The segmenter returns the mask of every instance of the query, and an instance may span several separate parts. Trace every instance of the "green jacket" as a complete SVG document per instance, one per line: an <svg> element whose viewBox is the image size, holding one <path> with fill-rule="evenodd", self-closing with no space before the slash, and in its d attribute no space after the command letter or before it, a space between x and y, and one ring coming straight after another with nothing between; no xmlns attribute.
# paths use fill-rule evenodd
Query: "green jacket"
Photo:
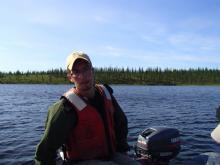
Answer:
<svg viewBox="0 0 220 165"><path fill-rule="evenodd" d="M77 123L77 117L76 113L65 98L61 98L61 99L51 106L49 108L45 126L45 131L42 138L40 142L37 146L35 156L35 164L38 165L51 165L56 164L56 159L57 155L56 151L65 143L69 135L69 134L76 125ZM116 148L117 152L125 152L129 150L129 147L127 141L127 136L128 130L127 123L127 119L124 113L119 105L113 95L112 94L112 98L113 104L115 108L114 120L115 124L115 131L117 144ZM94 101L96 100L91 100Z"/></svg>

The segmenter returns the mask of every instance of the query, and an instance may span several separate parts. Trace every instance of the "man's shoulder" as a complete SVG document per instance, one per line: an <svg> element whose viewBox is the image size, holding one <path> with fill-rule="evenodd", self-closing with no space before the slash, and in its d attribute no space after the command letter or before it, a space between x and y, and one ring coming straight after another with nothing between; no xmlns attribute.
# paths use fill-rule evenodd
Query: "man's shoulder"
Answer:
<svg viewBox="0 0 220 165"><path fill-rule="evenodd" d="M58 108L64 105L64 101L65 102L63 98L59 99L61 100L58 100L51 105L51 107L55 107L53 108L57 107Z"/></svg>
<svg viewBox="0 0 220 165"><path fill-rule="evenodd" d="M50 113L52 110L53 112L58 111L62 109L63 109L64 105L64 101L65 100L62 99L58 100L51 105L50 104L49 109Z"/></svg>
<svg viewBox="0 0 220 165"><path fill-rule="evenodd" d="M52 104L49 108L49 111L52 111L52 113L55 113L59 111L61 112L62 111L67 112L71 112L72 110L72 108L68 101L63 97L61 97L61 99Z"/></svg>

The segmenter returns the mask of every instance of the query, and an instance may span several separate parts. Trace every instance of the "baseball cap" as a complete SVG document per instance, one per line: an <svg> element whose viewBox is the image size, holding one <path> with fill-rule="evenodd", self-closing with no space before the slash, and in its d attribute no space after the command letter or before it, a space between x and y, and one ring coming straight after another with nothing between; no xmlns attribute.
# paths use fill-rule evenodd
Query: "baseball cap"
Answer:
<svg viewBox="0 0 220 165"><path fill-rule="evenodd" d="M77 52L72 52L67 58L66 65L68 70L72 70L72 68L74 64L77 59L82 59L86 61L91 65L92 65L91 61L89 57L86 53L80 51L80 52L75 51Z"/></svg>

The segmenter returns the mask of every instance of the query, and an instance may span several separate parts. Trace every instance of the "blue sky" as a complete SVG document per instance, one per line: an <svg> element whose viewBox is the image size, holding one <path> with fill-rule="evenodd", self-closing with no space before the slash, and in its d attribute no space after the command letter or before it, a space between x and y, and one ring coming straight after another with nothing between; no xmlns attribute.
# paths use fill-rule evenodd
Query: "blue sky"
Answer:
<svg viewBox="0 0 220 165"><path fill-rule="evenodd" d="M27 0L8 0L6 1L0 1L0 70L5 72L18 70L22 71L33 70L37 71L46 70L54 68L65 68L66 57L74 50L78 50L86 52L91 57L94 67L124 67L137 68L141 67L146 68L152 67L184 69L193 68L220 68L220 1L216 0L113 0Z"/></svg>

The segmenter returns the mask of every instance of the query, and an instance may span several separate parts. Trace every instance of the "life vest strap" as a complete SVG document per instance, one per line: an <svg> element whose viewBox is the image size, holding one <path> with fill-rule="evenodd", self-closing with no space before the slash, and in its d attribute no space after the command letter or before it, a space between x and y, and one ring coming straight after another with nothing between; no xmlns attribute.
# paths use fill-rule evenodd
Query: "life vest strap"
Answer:
<svg viewBox="0 0 220 165"><path fill-rule="evenodd" d="M71 91L69 91L64 95L76 108L80 111L84 109L87 105L83 100L83 99L80 98L80 97L70 90Z"/></svg>
<svg viewBox="0 0 220 165"><path fill-rule="evenodd" d="M103 85L99 85L103 90L105 94L107 99L110 100L111 100L111 96L107 88Z"/></svg>

